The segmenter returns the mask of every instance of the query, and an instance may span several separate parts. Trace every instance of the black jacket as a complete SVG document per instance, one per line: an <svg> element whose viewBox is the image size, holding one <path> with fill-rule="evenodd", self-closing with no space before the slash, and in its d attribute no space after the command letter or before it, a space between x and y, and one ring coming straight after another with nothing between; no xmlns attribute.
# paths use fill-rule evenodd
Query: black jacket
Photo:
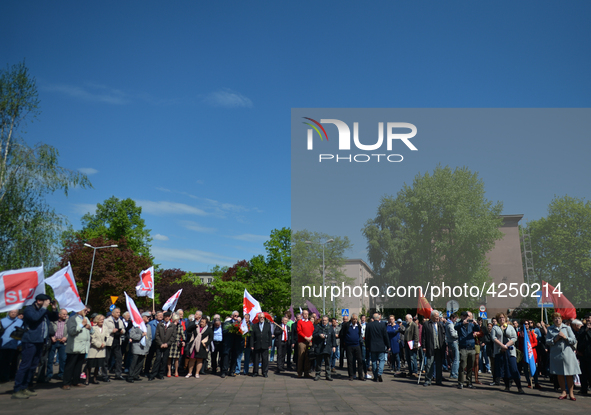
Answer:
<svg viewBox="0 0 591 415"><path fill-rule="evenodd" d="M379 353L387 351L389 348L389 344L390 344L386 326L384 323L377 321L373 321L366 324L365 335L366 349L370 352L374 352Z"/></svg>
<svg viewBox="0 0 591 415"><path fill-rule="evenodd" d="M326 326L321 326L323 325L319 324L315 326L312 340L316 355L325 354L332 354L332 349L336 347L336 338L335 333L333 328L330 324ZM321 333L325 335L325 338L320 337Z"/></svg>
<svg viewBox="0 0 591 415"><path fill-rule="evenodd" d="M426 354L428 358L434 355L435 348L434 337L435 333L434 328L435 323L437 326L437 336L439 344L439 348L440 352L445 350L445 328L441 322L434 323L429 320L425 320L423 324L422 329L422 333L421 337L422 343L422 347L426 350Z"/></svg>
<svg viewBox="0 0 591 415"><path fill-rule="evenodd" d="M166 343L170 347L174 341L175 343L176 341L177 327L170 320L167 328L164 321L160 322L156 329L156 335L154 341L155 345L159 347Z"/></svg>
<svg viewBox="0 0 591 415"><path fill-rule="evenodd" d="M279 325L274 327L275 344L284 342L283 341L283 336L282 323L279 323ZM287 339L285 343L289 345L291 345L291 333L290 329L286 324L287 335Z"/></svg>
<svg viewBox="0 0 591 415"><path fill-rule="evenodd" d="M250 337L250 347L256 350L267 349L271 347L272 341L272 336L270 324L269 322L265 321L263 327L263 331L261 332L259 323L255 323L251 324L251 329L252 333Z"/></svg>

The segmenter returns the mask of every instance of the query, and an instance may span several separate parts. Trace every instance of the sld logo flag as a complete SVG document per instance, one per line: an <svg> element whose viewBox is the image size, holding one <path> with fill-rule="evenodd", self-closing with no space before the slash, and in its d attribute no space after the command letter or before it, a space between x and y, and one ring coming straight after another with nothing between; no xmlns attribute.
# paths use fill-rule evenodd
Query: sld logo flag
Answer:
<svg viewBox="0 0 591 415"><path fill-rule="evenodd" d="M353 154L335 154L329 153L319 154L319 162L331 160L337 161L364 162L374 161L401 162L404 157L400 154L395 154L390 152L394 151L396 140L403 144L411 151L418 151L417 147L409 140L417 135L417 127L412 124L404 122L379 122L377 130L377 139L373 142L364 140L364 143L359 137L359 122L353 122L353 143L356 148L367 153ZM329 141L328 135L323 124L332 124L337 127L338 135L338 151L345 151L351 150L351 131L348 124L338 119L320 119L320 122L308 117L302 117L312 122L302 122L310 127L307 131L307 150L314 150L314 143L315 131L322 141ZM383 148L385 140L385 151Z"/></svg>
<svg viewBox="0 0 591 415"><path fill-rule="evenodd" d="M34 267L17 270L4 271L0 273L0 312L6 312L15 309L21 308L34 302L35 296L45 292L43 267Z"/></svg>

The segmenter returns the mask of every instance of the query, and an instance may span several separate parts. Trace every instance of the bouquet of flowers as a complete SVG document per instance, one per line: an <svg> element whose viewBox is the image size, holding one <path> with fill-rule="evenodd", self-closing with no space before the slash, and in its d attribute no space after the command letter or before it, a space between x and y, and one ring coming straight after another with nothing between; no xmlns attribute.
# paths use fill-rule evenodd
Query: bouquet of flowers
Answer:
<svg viewBox="0 0 591 415"><path fill-rule="evenodd" d="M250 327L250 323L246 323L248 327L248 331L244 334L242 333L241 324L243 323L235 323L229 327L228 332L232 334L238 334L244 336L242 337L246 337L250 336L251 332Z"/></svg>

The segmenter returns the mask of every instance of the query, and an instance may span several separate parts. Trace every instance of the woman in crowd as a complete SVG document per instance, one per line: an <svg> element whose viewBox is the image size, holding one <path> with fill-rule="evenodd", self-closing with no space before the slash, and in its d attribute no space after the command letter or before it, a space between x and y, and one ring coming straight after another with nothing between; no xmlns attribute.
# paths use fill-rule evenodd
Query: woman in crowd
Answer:
<svg viewBox="0 0 591 415"><path fill-rule="evenodd" d="M171 377L172 373L170 368L174 369L174 377L178 377L179 362L181 355L181 350L185 343L185 333L178 314L174 313L172 317L172 323L176 329L176 336L174 337L175 341L171 344L167 366L167 377Z"/></svg>
<svg viewBox="0 0 591 415"><path fill-rule="evenodd" d="M520 362L521 367L524 372L525 377L528 384L527 388L532 388L531 373L529 365L526 361L525 356L527 352L525 349L524 335L528 335L529 340L533 353L534 360L536 364L538 363L537 352L536 350L538 343L537 337L533 329L528 320L521 320L521 326L525 328L518 333L518 346L519 350L523 353L524 358ZM534 376L535 389L542 389L538 382L538 369L536 369Z"/></svg>
<svg viewBox="0 0 591 415"><path fill-rule="evenodd" d="M575 402L574 389L574 376L581 373L573 348L576 342L574 334L570 327L562 323L562 317L560 313L554 313L552 318L554 324L548 328L548 332L546 338L546 343L550 348L549 356L550 366L550 374L557 375L561 391L561 395L557 398L562 400L568 397ZM568 395L565 386L565 376L566 378L566 384L568 388Z"/></svg>
<svg viewBox="0 0 591 415"><path fill-rule="evenodd" d="M97 378L100 370L104 365L104 360L106 356L106 340L107 334L103 326L105 317L99 313L93 320L93 331L91 338L90 351L89 349L86 369L87 383L93 369L95 370L89 383L98 384Z"/></svg>
<svg viewBox="0 0 591 415"><path fill-rule="evenodd" d="M199 379L199 373L201 369L204 359L207 359L209 345L213 338L213 334L211 328L208 327L207 320L204 316L199 322L198 327L193 320L187 326L187 332L186 336L188 340L185 350L185 357L189 360L188 367L188 373L185 378L190 378L193 374L193 369L196 363L196 372L195 377Z"/></svg>
<svg viewBox="0 0 591 415"><path fill-rule="evenodd" d="M393 372L396 376L396 372L401 370L400 369L400 326L396 323L394 315L389 315L389 321L387 327L387 331L390 342L390 349L389 359Z"/></svg>
<svg viewBox="0 0 591 415"><path fill-rule="evenodd" d="M492 334L495 345L495 366L498 376L503 378L505 385L505 391L510 391L510 380L513 379L518 388L518 394L524 394L521 384L520 375L517 367L516 356L516 350L517 334L513 325L507 323L507 319L504 313L499 313L496 317L499 327L495 327Z"/></svg>

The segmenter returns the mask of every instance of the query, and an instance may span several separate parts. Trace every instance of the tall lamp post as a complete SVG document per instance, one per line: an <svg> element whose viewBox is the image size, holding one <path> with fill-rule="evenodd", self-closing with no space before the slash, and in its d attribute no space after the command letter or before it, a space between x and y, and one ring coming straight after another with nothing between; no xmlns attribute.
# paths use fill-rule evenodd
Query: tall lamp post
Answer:
<svg viewBox="0 0 591 415"><path fill-rule="evenodd" d="M334 242L334 239L330 239L322 243L315 243L311 241L305 241L306 244L313 244L322 245L322 250L323 260L322 267L323 265L322 272L322 285L323 289L322 293L323 299L323 315L325 315L325 284L325 258L324 251L326 243L330 243Z"/></svg>
<svg viewBox="0 0 591 415"><path fill-rule="evenodd" d="M89 294L92 275L94 262L97 248L98 249L109 248L115 248L119 246L117 245L113 245L98 247L94 247L88 243L84 243L84 246L88 247L93 249L93 257L92 261L91 268L88 285L85 303L86 306L88 304L88 300Z"/></svg>

